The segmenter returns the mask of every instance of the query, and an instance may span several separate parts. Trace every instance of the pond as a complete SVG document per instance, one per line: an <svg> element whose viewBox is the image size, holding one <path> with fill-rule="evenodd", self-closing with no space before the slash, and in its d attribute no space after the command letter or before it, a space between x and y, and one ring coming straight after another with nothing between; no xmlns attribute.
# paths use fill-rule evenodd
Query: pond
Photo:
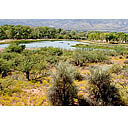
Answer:
<svg viewBox="0 0 128 128"><path fill-rule="evenodd" d="M27 49L28 48L34 48L49 47L53 47L67 49L77 49L74 47L72 47L72 45L81 44L87 44L89 43L84 43L76 41L42 41L38 42L34 42L28 43L23 44L23 43L19 45L25 45ZM0 48L5 48L9 46L11 44L0 44Z"/></svg>

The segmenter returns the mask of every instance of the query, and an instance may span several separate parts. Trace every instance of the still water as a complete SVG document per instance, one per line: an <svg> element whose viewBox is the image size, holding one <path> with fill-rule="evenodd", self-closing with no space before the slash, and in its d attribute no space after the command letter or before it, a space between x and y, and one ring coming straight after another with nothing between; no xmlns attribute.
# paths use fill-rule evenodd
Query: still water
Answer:
<svg viewBox="0 0 128 128"><path fill-rule="evenodd" d="M23 44L23 43L19 45L25 45L27 49L28 48L34 48L49 47L53 47L67 49L74 49L76 48L71 46L73 45L80 44L87 44L89 43L85 43L74 41L42 41L38 42L34 42L28 43ZM11 44L0 44L0 48L5 48L9 46Z"/></svg>

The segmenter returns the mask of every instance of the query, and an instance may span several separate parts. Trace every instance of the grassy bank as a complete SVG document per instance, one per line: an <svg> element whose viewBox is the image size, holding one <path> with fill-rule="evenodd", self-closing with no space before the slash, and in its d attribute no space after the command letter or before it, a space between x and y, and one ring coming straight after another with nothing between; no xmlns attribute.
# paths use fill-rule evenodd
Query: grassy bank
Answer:
<svg viewBox="0 0 128 128"><path fill-rule="evenodd" d="M90 51L93 50L91 51L96 50L104 50L113 51L120 55L128 55L128 45L127 44L123 45L118 44L114 45L116 44L101 44L95 43L97 44L88 43L90 44L78 44L71 46L74 47L79 48L83 48Z"/></svg>
<svg viewBox="0 0 128 128"><path fill-rule="evenodd" d="M9 39L11 40L0 40L0 44L5 44L18 43L27 43L34 42L47 41L64 41L65 40L69 41L71 40L63 39L28 39L24 40L26 39L19 40L15 40Z"/></svg>

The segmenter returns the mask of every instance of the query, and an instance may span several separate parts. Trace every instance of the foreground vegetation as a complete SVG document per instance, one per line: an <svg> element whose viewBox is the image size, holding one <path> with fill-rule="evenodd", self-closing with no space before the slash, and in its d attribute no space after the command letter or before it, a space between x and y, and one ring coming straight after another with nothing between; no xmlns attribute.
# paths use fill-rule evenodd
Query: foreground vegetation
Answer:
<svg viewBox="0 0 128 128"><path fill-rule="evenodd" d="M95 48L92 43L93 50L89 50L85 48L81 49L71 50L61 50L63 49L48 47L50 48L43 48L31 50L26 50L24 45L20 45L17 43L12 43L9 47L4 49L0 54L0 105L5 106L19 105L44 106L54 105L65 106L79 106L83 105L92 106L96 106L103 105L101 106L116 105L128 105L128 82L127 78L128 76L128 57L127 48L124 50L121 45L116 48L116 46L110 45L109 49L107 45L102 45L103 49L106 49L106 51L102 50L101 46L96 45Z"/></svg>

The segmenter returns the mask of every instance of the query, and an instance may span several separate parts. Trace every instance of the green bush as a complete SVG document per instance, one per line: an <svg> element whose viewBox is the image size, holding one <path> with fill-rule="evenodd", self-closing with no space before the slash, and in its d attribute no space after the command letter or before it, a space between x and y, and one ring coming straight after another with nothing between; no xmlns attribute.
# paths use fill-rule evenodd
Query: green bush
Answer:
<svg viewBox="0 0 128 128"><path fill-rule="evenodd" d="M61 56L63 53L62 49L58 48L48 47L44 47L40 49L42 50L40 51L44 51L49 52L47 53L53 56Z"/></svg>
<svg viewBox="0 0 128 128"><path fill-rule="evenodd" d="M53 83L52 88L51 86L48 92L48 96L50 101L51 101L52 105L63 106L74 105L74 98L77 98L77 93L78 91L76 86L74 85L73 84L75 72L74 74L74 67L73 67L69 64L66 62L64 63L60 62L56 68L56 72L53 76Z"/></svg>
<svg viewBox="0 0 128 128"><path fill-rule="evenodd" d="M126 65L124 65L122 69L122 74L124 77L128 77L128 66Z"/></svg>
<svg viewBox="0 0 128 128"><path fill-rule="evenodd" d="M84 56L80 53L75 52L72 57L73 61L73 63L77 66L83 66L86 61L86 57L85 59Z"/></svg>
<svg viewBox="0 0 128 128"><path fill-rule="evenodd" d="M103 54L97 53L93 53L92 51L92 53L87 55L87 61L92 63L103 62L108 59L107 56L106 56Z"/></svg>
<svg viewBox="0 0 128 128"><path fill-rule="evenodd" d="M13 62L12 61L8 61L1 58L0 61L0 73L2 76L3 77L7 76L7 75L11 70L13 66Z"/></svg>
<svg viewBox="0 0 128 128"><path fill-rule="evenodd" d="M90 94L94 96L95 100L95 104L98 105L113 105L117 106L121 105L125 105L125 104L121 99L121 97L119 93L119 89L114 86L116 85L111 85L111 76L109 72L110 71L106 71L101 69L97 69L97 70L91 72L91 77L90 75L89 82L91 83L90 90Z"/></svg>
<svg viewBox="0 0 128 128"><path fill-rule="evenodd" d="M7 61L12 59L16 57L18 55L15 53L2 52L2 55L1 53L0 58L6 59Z"/></svg>
<svg viewBox="0 0 128 128"><path fill-rule="evenodd" d="M95 85L100 86L101 84L110 85L111 81L111 76L109 72L107 71L102 70L104 69L94 69L96 70L91 70L91 77L90 75L89 81L90 83Z"/></svg>
<svg viewBox="0 0 128 128"><path fill-rule="evenodd" d="M117 56L118 55L116 51L114 50L111 51L111 50L107 51L104 51L104 54L108 56Z"/></svg>
<svg viewBox="0 0 128 128"><path fill-rule="evenodd" d="M34 66L35 61L33 60L33 56L28 56L30 55L26 56L23 56L22 61L19 65L18 68L19 70L26 74L26 79L30 80L30 71L31 71L33 66Z"/></svg>
<svg viewBox="0 0 128 128"><path fill-rule="evenodd" d="M113 66L109 69L111 73L113 73L118 74L122 72L122 67L118 64L113 64L115 65L111 65Z"/></svg>
<svg viewBox="0 0 128 128"><path fill-rule="evenodd" d="M89 63L94 63L103 62L109 59L108 58L105 54L101 53L103 52L91 51L77 50L76 50L73 55L72 57L73 61L73 63L77 66L81 66L86 65L84 64L88 62Z"/></svg>
<svg viewBox="0 0 128 128"><path fill-rule="evenodd" d="M18 93L22 91L20 85L18 88L16 85L16 81L12 80L14 79L6 78L8 79L4 79L0 80L0 95L7 95L7 94L11 96L13 93L17 93L18 91Z"/></svg>
<svg viewBox="0 0 128 128"><path fill-rule="evenodd" d="M34 79L38 79L40 75L41 76L47 76L49 71L48 72L49 67L48 63L45 61L40 61L40 62L33 65L31 73L33 75L33 79L32 77L33 81Z"/></svg>
<svg viewBox="0 0 128 128"><path fill-rule="evenodd" d="M9 45L8 48L5 49L6 52L15 52L20 53L25 49L25 45L20 45L17 43L13 43Z"/></svg>
<svg viewBox="0 0 128 128"><path fill-rule="evenodd" d="M75 70L74 71L74 76L75 80L81 81L82 79L83 81L83 76L81 75L79 71Z"/></svg>

